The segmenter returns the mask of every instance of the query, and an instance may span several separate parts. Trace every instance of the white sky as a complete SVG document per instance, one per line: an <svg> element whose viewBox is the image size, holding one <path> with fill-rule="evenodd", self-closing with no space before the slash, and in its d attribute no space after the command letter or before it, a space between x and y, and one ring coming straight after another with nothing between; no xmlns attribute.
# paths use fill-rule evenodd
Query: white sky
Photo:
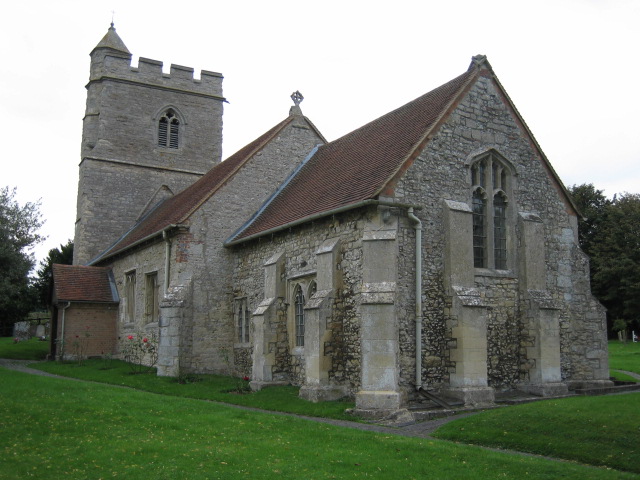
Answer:
<svg viewBox="0 0 640 480"><path fill-rule="evenodd" d="M1 34L0 109L3 152L0 186L17 186L20 203L41 198L47 241L35 250L38 260L73 236L81 134L91 51L106 33L114 10L116 30L133 55L132 66L137 66L139 56L163 61L167 73L171 63L195 68L197 78L201 69L222 72L225 78L224 151L225 158L285 118L292 103L288 95L298 89L306 96L301 109L330 141L415 98L466 71L473 54L486 54L492 67L566 186L590 182L610 196L621 192L640 193L640 96L637 92L640 64L637 57L640 44L640 1L632 0L449 0L339 1L219 0L215 1L79 0L19 0L4 5Z"/></svg>

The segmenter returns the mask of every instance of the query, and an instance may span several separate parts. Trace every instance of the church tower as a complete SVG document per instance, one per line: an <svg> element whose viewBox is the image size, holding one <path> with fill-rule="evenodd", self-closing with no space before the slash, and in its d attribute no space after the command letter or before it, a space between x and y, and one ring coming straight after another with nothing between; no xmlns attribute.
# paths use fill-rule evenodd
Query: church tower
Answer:
<svg viewBox="0 0 640 480"><path fill-rule="evenodd" d="M139 219L161 200L184 189L221 160L223 103L221 74L202 70L199 79L194 79L192 68L171 64L169 75L162 72L162 62L141 57L137 68L131 66L131 54L117 33L112 23L107 33L91 53L90 79L87 88L86 112L84 116L75 231L74 264L86 264L117 240Z"/></svg>

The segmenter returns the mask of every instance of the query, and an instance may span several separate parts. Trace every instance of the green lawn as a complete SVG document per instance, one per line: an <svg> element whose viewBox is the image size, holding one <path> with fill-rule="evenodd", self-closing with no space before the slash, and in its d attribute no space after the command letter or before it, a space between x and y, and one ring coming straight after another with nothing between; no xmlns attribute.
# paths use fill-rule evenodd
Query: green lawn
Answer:
<svg viewBox="0 0 640 480"><path fill-rule="evenodd" d="M36 338L16 343L14 343L14 337L0 337L0 358L11 359L36 360L43 360L49 352L50 345L49 341L41 341Z"/></svg>
<svg viewBox="0 0 640 480"><path fill-rule="evenodd" d="M640 392L620 395L585 397L574 397L558 400L549 400L493 410L454 421L440 428L434 435L438 438L547 455L595 465L603 465L618 469L640 473Z"/></svg>
<svg viewBox="0 0 640 480"><path fill-rule="evenodd" d="M640 382L640 380L636 378L626 374L620 372L615 370L610 370L610 377L614 379L619 381L636 383Z"/></svg>
<svg viewBox="0 0 640 480"><path fill-rule="evenodd" d="M613 370L621 370L628 371L640 374L640 342L634 343L630 341L625 344L617 340L609 341L609 367Z"/></svg>
<svg viewBox="0 0 640 480"><path fill-rule="evenodd" d="M81 366L76 363L47 362L30 365L31 367L59 375L117 385L128 386L141 390L173 396L210 400L276 411L290 412L310 416L354 420L353 416L345 413L346 409L353 408L354 404L352 401L311 403L298 397L299 388L291 386L270 387L254 393L238 395L237 391L247 386L247 382L241 379L216 375L199 375L192 377L190 383L180 384L175 378L155 376L155 372L144 374L132 374L127 363L117 360L108 361L95 359L89 359Z"/></svg>
<svg viewBox="0 0 640 480"><path fill-rule="evenodd" d="M108 478L192 480L207 479L314 479L337 478L416 479L615 479L638 478L633 474L534 457L510 454L434 440L385 435L332 426L280 415L251 412L204 401L160 395L104 385L29 375L0 369L0 466L0 478L7 480L28 478L49 479L104 479Z"/></svg>

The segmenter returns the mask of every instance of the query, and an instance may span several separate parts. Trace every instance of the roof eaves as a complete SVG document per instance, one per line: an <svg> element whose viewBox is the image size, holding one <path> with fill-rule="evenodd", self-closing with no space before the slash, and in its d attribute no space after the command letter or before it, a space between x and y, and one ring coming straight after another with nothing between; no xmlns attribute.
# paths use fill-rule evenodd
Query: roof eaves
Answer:
<svg viewBox="0 0 640 480"><path fill-rule="evenodd" d="M107 250L102 254L87 264L87 266L95 266L96 263L101 262L121 254L140 245L150 241L157 237L162 235L172 229L188 229L189 225L177 224L170 224L157 231L154 232L140 239L117 250L110 252ZM117 245L117 241L116 243L113 245ZM123 239L126 235L122 237Z"/></svg>

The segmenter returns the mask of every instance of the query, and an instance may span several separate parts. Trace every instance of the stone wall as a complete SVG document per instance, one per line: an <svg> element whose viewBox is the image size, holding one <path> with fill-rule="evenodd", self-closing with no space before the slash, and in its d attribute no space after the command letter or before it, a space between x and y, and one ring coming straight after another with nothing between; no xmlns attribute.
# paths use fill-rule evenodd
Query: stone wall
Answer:
<svg viewBox="0 0 640 480"><path fill-rule="evenodd" d="M396 200L417 204L423 207L417 214L423 220L424 284L423 303L426 326L423 330L423 382L436 387L446 381L456 365L449 359L455 342L450 329L452 313L447 281L443 276L446 252L444 219L441 203L443 199L470 204L471 199L469 162L478 155L493 149L509 161L516 171L511 179L508 220L511 225L509 231L509 270L499 274L483 269L476 269L473 285L480 291L487 310L487 354L489 385L497 389L512 387L527 379L529 365L526 355L526 343L531 340L524 331L525 312L519 259L523 237L516 221L517 212L533 212L543 220L545 258L536 259L544 264L544 286L560 309L560 319L563 378L603 379L606 345L602 313L590 293L586 259L576 244L575 216L559 185L553 180L535 145L515 118L499 92L488 78L481 78L436 134L395 187ZM410 266L412 259L401 259L399 287L403 292L400 318L401 326L401 360L403 385L410 385L415 365L414 331L408 314L415 300L411 289L414 273ZM402 251L413 251L414 238L410 225L401 226Z"/></svg>
<svg viewBox="0 0 640 480"><path fill-rule="evenodd" d="M269 143L263 146L235 175L200 206L187 221L188 229L172 238L169 286L164 285L165 244L160 238L153 244L133 249L126 255L112 261L118 292L123 298L125 273L133 269L140 273L142 283L145 272L157 271L161 290L160 324L145 324L138 310L136 325L121 325L122 331L129 331L136 328L155 329L160 333L162 365L164 374L172 375L183 372L245 374L247 353L233 352L235 329L233 314L234 295L231 280L233 265L232 252L223 246L223 242L255 212L275 189L321 140L303 120L288 125ZM143 301L140 290L137 304ZM125 307L121 306L121 318Z"/></svg>
<svg viewBox="0 0 640 480"><path fill-rule="evenodd" d="M130 58L110 56L99 48L92 54L91 77L88 86L86 109L84 118L77 206L74 264L86 264L120 237L143 214L144 210L163 198L167 194L159 189L166 185L174 194L180 192L221 160L222 150L222 116L223 112L222 75L204 70L199 81L193 78L193 69L172 65L170 74L162 74L162 62L141 58L137 69L130 67ZM158 121L167 108L171 108L179 118L179 149L158 147ZM153 199L157 191L160 198Z"/></svg>
<svg viewBox="0 0 640 480"><path fill-rule="evenodd" d="M349 394L354 395L360 386L361 370L359 309L362 286L362 240L364 225L371 212L360 210L341 215L319 220L307 225L295 228L290 232L275 234L271 237L233 247L235 262L233 279L234 297L247 297L251 312L255 311L264 299L264 265L267 259L283 251L284 265L281 277L286 286L286 295L278 300L276 318L270 328L275 329L277 339L272 346L276 354L273 369L273 380L287 381L297 385L304 385L304 356L293 346L292 297L293 287L303 279L314 279L317 271L316 252L327 239L339 239L339 269L342 275L331 309L331 317L327 324L329 332L321 349L330 362L328 374L330 384L345 386ZM248 369L250 365L245 363L244 368Z"/></svg>

